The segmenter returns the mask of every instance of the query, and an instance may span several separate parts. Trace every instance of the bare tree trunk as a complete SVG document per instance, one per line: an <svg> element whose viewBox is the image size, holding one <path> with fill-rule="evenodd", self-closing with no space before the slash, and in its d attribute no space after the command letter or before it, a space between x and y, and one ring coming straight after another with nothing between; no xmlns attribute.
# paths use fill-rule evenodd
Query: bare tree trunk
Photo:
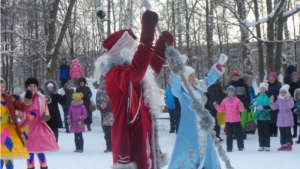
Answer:
<svg viewBox="0 0 300 169"><path fill-rule="evenodd" d="M267 72L276 71L277 73L280 72L275 69L274 50L274 43L270 42L266 42L267 52L267 66L268 64L267 68ZM269 41L274 41L274 19L269 19L267 25L267 37ZM267 2L266 0L267 10L268 14L272 12L273 8L272 7L272 1L268 0Z"/></svg>
<svg viewBox="0 0 300 169"><path fill-rule="evenodd" d="M74 4L75 4L76 0L70 0L68 8L63 25L62 26L56 43L54 45L54 41L53 40L52 45L50 43L49 46L54 46L53 47L53 53L51 52L47 57L47 63L49 63L51 61L52 64L49 66L47 66L47 79L56 79L57 75L57 69L58 65L56 64L60 46L61 46L62 41L70 21ZM49 31L49 36L54 32L54 36L55 36L55 26L51 25L49 25L51 31ZM51 14L55 15L54 14L56 15L54 16L50 15L52 16L50 17L54 19L54 21L56 20L57 9L53 8L53 13ZM53 6L56 7L55 3L54 2ZM52 33L52 26L54 30ZM56 22L52 23L52 21L49 23L56 24L54 23ZM56 0L54 1L58 1L60 0ZM49 51L48 49L47 47L47 51ZM56 9L56 12L54 12L55 11ZM48 48L48 43L47 46ZM49 37L49 39L51 38ZM58 6L57 7L58 9Z"/></svg>
<svg viewBox="0 0 300 169"><path fill-rule="evenodd" d="M243 73L251 76L254 77L253 68L250 58L250 52L251 48L249 42L249 32L247 28L242 24L240 24L241 34L242 55L243 65ZM247 12L245 8L245 0L238 0L237 3L238 9L238 13L241 19L242 20L246 20L247 15L246 17Z"/></svg>
<svg viewBox="0 0 300 169"><path fill-rule="evenodd" d="M111 18L110 14L111 8L111 0L108 0L107 12L109 20L108 19L107 26L107 35L108 37L111 33Z"/></svg>
<svg viewBox="0 0 300 169"><path fill-rule="evenodd" d="M264 75L264 60L263 49L262 42L260 41L256 42L258 43L258 47L259 59L259 81L263 81ZM257 20L259 20L259 15L258 4L257 0L254 0L255 14L256 21ZM260 38L261 38L261 32L260 25L256 25L256 29L257 37Z"/></svg>
<svg viewBox="0 0 300 169"><path fill-rule="evenodd" d="M212 7L211 1L209 4L209 0L206 0L206 36L207 46L207 50L208 68L212 67L213 63L212 47L213 43L213 29L211 29L211 25L214 23L212 23L213 21L213 15L212 17L211 12L214 10L208 7Z"/></svg>

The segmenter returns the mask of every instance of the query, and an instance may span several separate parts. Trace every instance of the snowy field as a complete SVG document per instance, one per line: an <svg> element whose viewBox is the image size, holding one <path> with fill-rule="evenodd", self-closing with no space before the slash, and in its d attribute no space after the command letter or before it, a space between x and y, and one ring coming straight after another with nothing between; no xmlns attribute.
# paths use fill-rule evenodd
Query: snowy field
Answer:
<svg viewBox="0 0 300 169"><path fill-rule="evenodd" d="M59 133L59 142L60 150L55 152L48 152L46 153L49 169L109 169L112 165L112 153L103 153L106 147L103 132L100 123L100 115L99 111L93 111L93 118L92 131L83 133L84 143L84 153L74 153L75 146L74 143L74 133L65 133L63 128ZM294 144L292 152L280 152L276 149L280 147L280 137L271 137L271 151L269 152L264 151L259 153L258 148L258 138L257 131L255 135L248 135L246 140L244 141L245 149L241 152L237 150L236 142L234 139L234 147L233 152L227 153L234 169L300 169L300 144ZM159 129L159 141L162 151L168 153L169 157L171 157L173 146L175 142L176 134L174 133L169 133L169 119L158 119ZM15 169L26 169L26 160L15 160ZM226 137L222 128L221 137L225 140L221 143L224 149L226 149L226 142L225 144ZM95 100L96 90L93 90L92 84L90 80L88 80L89 85L93 93L93 100ZM35 156L35 168L39 168L38 160ZM223 169L225 169L225 164L219 159ZM169 115L166 113L161 113L162 118ZM167 167L162 168L167 169Z"/></svg>

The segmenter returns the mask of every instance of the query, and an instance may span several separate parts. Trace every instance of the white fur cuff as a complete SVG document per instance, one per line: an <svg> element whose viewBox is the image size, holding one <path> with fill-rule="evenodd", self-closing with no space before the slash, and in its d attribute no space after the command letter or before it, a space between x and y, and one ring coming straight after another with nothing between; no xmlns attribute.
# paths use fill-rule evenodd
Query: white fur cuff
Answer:
<svg viewBox="0 0 300 169"><path fill-rule="evenodd" d="M159 154L159 160L158 158L159 162L158 160L159 164L159 168L163 168L165 166L169 163L169 158L167 153L161 153L163 154Z"/></svg>
<svg viewBox="0 0 300 169"><path fill-rule="evenodd" d="M112 168L113 169L137 169L137 167L135 163L123 164L117 163L113 165Z"/></svg>

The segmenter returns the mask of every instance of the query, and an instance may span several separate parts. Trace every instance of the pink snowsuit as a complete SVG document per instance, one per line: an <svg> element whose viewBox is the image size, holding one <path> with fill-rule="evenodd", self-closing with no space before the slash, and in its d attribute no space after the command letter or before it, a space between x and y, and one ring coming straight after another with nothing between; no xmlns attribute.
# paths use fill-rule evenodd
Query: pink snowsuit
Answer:
<svg viewBox="0 0 300 169"><path fill-rule="evenodd" d="M73 79L73 83L74 87L78 87L77 80L79 79L77 78L84 77L84 73L83 73L81 65L78 60L79 59L74 59L76 60L73 60L71 65L70 72L69 74L72 79Z"/></svg>

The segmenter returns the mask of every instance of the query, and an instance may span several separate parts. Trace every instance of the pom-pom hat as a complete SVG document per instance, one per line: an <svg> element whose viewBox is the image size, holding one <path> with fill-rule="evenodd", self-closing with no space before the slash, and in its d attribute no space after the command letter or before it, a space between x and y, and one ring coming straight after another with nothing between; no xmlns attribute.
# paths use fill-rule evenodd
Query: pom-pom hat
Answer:
<svg viewBox="0 0 300 169"><path fill-rule="evenodd" d="M291 87L287 84L286 84L280 88L280 92L282 90L286 91L286 93L289 93L289 88Z"/></svg>
<svg viewBox="0 0 300 169"><path fill-rule="evenodd" d="M268 90L268 85L269 87L268 83L263 82L263 83L260 84L259 89L264 88L267 90Z"/></svg>
<svg viewBox="0 0 300 169"><path fill-rule="evenodd" d="M73 93L72 95L72 99L77 99L81 100L83 98L83 94L81 93Z"/></svg>
<svg viewBox="0 0 300 169"><path fill-rule="evenodd" d="M102 45L104 48L108 50L108 54L112 56L113 56L119 53L122 49L126 48L130 48L134 43L137 38L136 37L133 33L131 29L125 29L116 32L112 34L108 37L105 40Z"/></svg>

